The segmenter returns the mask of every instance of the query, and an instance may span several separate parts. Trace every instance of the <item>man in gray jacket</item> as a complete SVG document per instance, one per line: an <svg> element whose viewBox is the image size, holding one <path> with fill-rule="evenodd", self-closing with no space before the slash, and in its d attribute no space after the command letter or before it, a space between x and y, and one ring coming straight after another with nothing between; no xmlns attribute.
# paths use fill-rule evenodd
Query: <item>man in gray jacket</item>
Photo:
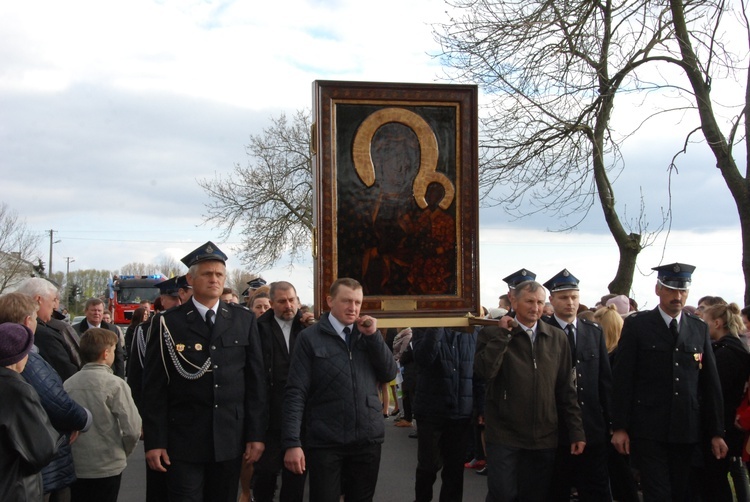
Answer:
<svg viewBox="0 0 750 502"><path fill-rule="evenodd" d="M488 502L496 502L512 500L545 501L548 495L558 438L558 419L565 421L571 443L571 453L575 455L582 453L585 443L581 414L572 377L570 350L565 332L540 321L546 299L545 290L541 284L533 281L526 281L517 285L511 303L516 314L515 321L507 316L498 321L498 326L488 326L481 330L478 338L474 369L487 383L485 410L485 432L488 463Z"/></svg>
<svg viewBox="0 0 750 502"><path fill-rule="evenodd" d="M394 379L397 371L395 360L377 328L375 318L359 315L363 297L362 285L354 279L342 278L333 282L327 301L330 313L322 315L319 322L299 333L292 356L283 407L282 448L286 450L284 460L286 469L301 475L309 466L310 499L319 502L339 502L342 489L346 500L369 501L373 498L379 470L381 447L384 437L384 423L377 391L379 382L388 382ZM300 440L303 417L305 421L305 451Z"/></svg>

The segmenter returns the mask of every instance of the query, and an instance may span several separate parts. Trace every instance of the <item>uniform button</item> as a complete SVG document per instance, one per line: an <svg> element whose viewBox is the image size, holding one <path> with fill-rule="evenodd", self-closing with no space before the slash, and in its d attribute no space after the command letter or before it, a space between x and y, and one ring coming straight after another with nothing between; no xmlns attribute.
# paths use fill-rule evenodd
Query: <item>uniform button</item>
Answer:
<svg viewBox="0 0 750 502"><path fill-rule="evenodd" d="M218 365L213 365L213 369L217 369L218 367Z"/></svg>
<svg viewBox="0 0 750 502"><path fill-rule="evenodd" d="M218 405L215 405L215 408L218 408Z"/></svg>
<svg viewBox="0 0 750 502"><path fill-rule="evenodd" d="M234 343L237 344L238 344L238 340L235 340Z"/></svg>
<svg viewBox="0 0 750 502"><path fill-rule="evenodd" d="M216 350L216 346L213 346L212 344L211 349L212 350Z"/></svg>
<svg viewBox="0 0 750 502"><path fill-rule="evenodd" d="M218 388L220 386L217 384L215 384L215 388Z"/></svg>
<svg viewBox="0 0 750 502"><path fill-rule="evenodd" d="M679 362L678 364L676 361L675 366L679 366Z"/></svg>
<svg viewBox="0 0 750 502"><path fill-rule="evenodd" d="M677 392L675 392L674 395L677 396L680 394Z"/></svg>
<svg viewBox="0 0 750 502"><path fill-rule="evenodd" d="M675 381L679 382L679 377L678 377L674 379L676 380Z"/></svg>
<svg viewBox="0 0 750 502"><path fill-rule="evenodd" d="M675 348L676 353L679 349L677 348Z"/></svg>

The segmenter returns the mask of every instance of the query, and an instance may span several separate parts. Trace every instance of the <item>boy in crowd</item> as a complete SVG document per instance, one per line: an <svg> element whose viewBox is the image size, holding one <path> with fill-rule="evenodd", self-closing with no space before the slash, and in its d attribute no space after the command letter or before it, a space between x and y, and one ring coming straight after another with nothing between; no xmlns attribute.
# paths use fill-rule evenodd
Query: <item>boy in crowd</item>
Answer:
<svg viewBox="0 0 750 502"><path fill-rule="evenodd" d="M72 499L78 501L116 502L120 487L121 475L126 466L126 459L135 449L141 433L141 419L131 395L130 388L126 382L114 375L111 366L114 360L116 347L119 341L116 334L104 328L91 328L82 335L80 345L81 357L84 364L82 370L65 381L64 387L73 399L90 410L94 417L93 427L73 445L73 454L77 480L72 486Z"/></svg>

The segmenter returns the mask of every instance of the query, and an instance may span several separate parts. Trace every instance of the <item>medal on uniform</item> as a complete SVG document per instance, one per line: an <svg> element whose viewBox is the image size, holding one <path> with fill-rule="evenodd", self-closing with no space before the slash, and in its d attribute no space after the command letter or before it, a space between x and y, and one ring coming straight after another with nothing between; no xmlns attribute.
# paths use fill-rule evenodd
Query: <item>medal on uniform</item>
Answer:
<svg viewBox="0 0 750 502"><path fill-rule="evenodd" d="M699 364L699 370L702 369L702 353L696 353L694 354L694 358Z"/></svg>
<svg viewBox="0 0 750 502"><path fill-rule="evenodd" d="M183 352L185 348L185 345L183 344L177 344L175 347L178 352Z"/></svg>
<svg viewBox="0 0 750 502"><path fill-rule="evenodd" d="M195 350L200 351L203 349L202 344L198 343L197 342L194 346Z"/></svg>

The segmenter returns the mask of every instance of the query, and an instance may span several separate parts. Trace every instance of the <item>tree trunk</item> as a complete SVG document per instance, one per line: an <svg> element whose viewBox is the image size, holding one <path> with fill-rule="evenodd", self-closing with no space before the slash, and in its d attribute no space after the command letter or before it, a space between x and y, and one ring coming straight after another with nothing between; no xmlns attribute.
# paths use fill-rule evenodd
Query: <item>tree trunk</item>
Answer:
<svg viewBox="0 0 750 502"><path fill-rule="evenodd" d="M670 4L675 32L681 51L683 68L693 89L698 110L703 134L716 159L718 167L736 203L740 220L742 244L742 265L745 287L744 304L750 306L750 244L750 175L742 176L732 155L732 146L722 134L713 111L710 94L711 88L704 78L690 40L684 14L684 3L679 0L670 0ZM748 127L747 120L748 106L750 102L750 73L746 82L745 106L744 111L746 132ZM746 144L750 141L746 133L745 138Z"/></svg>

